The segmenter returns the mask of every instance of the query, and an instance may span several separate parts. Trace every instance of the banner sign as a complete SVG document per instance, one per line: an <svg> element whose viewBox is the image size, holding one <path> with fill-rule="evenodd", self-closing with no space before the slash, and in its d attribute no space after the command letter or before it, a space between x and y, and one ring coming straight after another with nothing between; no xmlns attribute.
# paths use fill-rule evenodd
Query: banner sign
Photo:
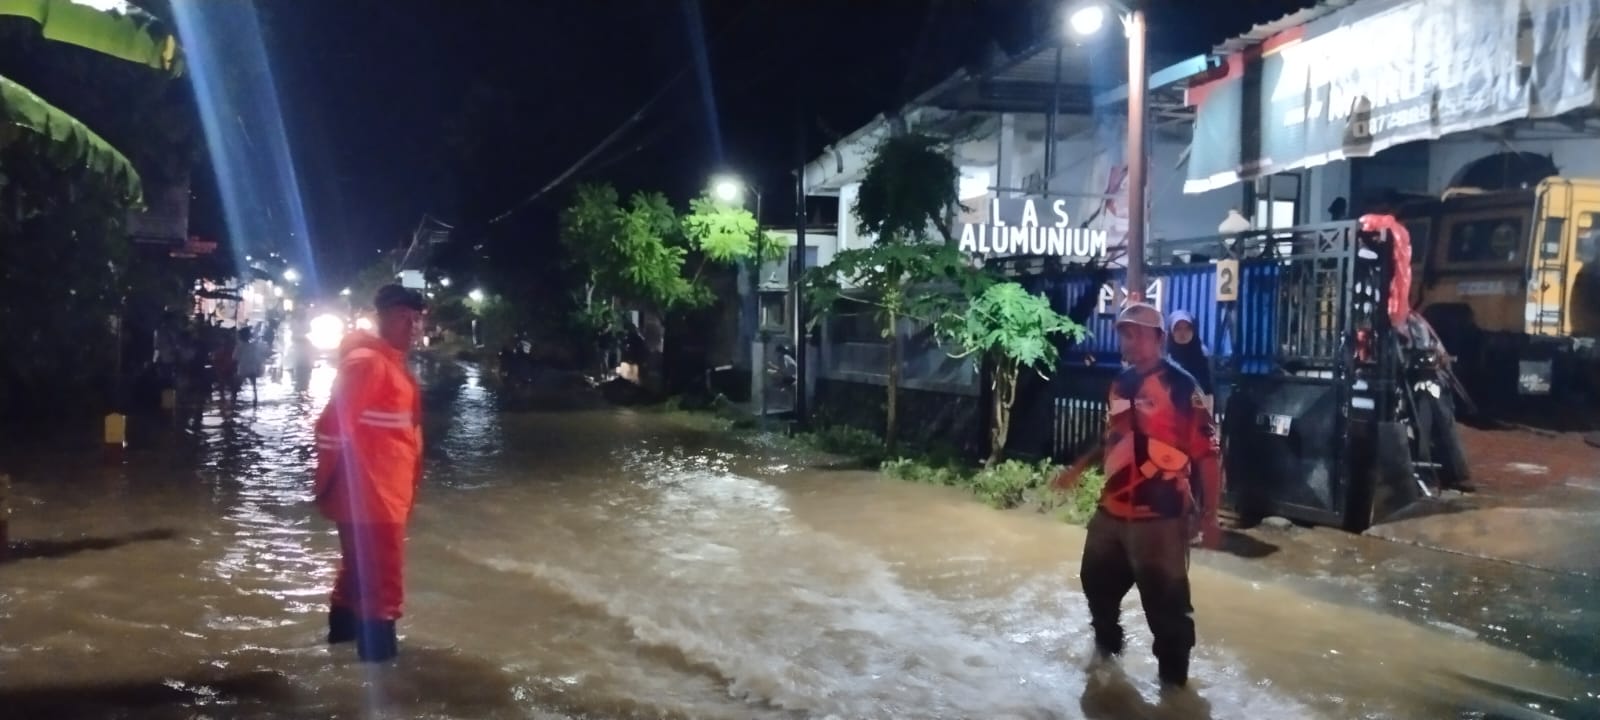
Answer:
<svg viewBox="0 0 1600 720"><path fill-rule="evenodd" d="M1091 229L1072 226L1066 208L1068 200L1059 198L1025 197L990 199L988 223L963 223L960 229L959 246L962 251L990 257L1013 255L1045 255L1088 258L1105 256L1107 247L1107 232L1102 229Z"/></svg>
<svg viewBox="0 0 1600 720"><path fill-rule="evenodd" d="M1254 51L1258 57L1231 56L1226 76L1191 89L1191 102L1197 105L1195 140L1184 192L1199 193L1255 177L1309 167L1351 157L1369 157L1391 146L1496 125L1511 120L1550 117L1595 103L1594 81L1585 73L1587 38L1596 19L1596 0L1366 0L1283 33ZM1522 24L1522 8L1527 7L1532 25Z"/></svg>
<svg viewBox="0 0 1600 720"><path fill-rule="evenodd" d="M126 225L129 238L137 243L183 247L189 236L190 181L186 175L172 182L152 187L148 185L145 193L147 208L142 211L128 211Z"/></svg>

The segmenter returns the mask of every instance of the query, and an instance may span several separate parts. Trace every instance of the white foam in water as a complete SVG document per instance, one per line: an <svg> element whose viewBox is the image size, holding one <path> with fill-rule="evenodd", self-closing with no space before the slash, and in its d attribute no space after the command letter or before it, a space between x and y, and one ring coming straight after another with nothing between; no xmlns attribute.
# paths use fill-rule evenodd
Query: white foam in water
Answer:
<svg viewBox="0 0 1600 720"><path fill-rule="evenodd" d="M726 472L724 461L684 461L641 452L629 469L648 470L647 485L661 493L633 521L672 532L653 533L655 557L647 572L628 573L596 563L578 566L494 556L481 562L499 571L524 574L625 624L639 646L669 649L717 671L731 696L755 708L774 708L819 718L918 717L1043 718L1079 716L1090 650L1086 612L1075 590L1065 582L1038 580L1000 601L947 600L904 586L889 564L867 549L802 526L789 512L782 489ZM1213 678L1245 691L1223 698L1231 717L1315 717L1308 708L1234 676L1226 658L1206 651L1196 659L1195 673L1201 684ZM1128 683L1154 698L1154 662L1143 656L1150 642L1141 620L1129 615ZM690 708L659 707L662 712L689 712Z"/></svg>

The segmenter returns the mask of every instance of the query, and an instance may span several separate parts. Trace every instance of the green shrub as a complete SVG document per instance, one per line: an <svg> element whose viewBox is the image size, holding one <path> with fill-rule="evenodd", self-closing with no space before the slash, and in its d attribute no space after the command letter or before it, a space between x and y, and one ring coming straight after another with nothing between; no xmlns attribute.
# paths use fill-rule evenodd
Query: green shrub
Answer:
<svg viewBox="0 0 1600 720"><path fill-rule="evenodd" d="M846 425L832 425L802 436L803 441L815 449L828 453L856 458L870 464L875 464L884 460L885 450L883 441L872 432Z"/></svg>
<svg viewBox="0 0 1600 720"><path fill-rule="evenodd" d="M1079 525L1086 524L1096 511L1106 480L1105 475L1096 468L1084 473L1077 485L1065 492L1053 492L1058 517L1068 523Z"/></svg>
<svg viewBox="0 0 1600 720"><path fill-rule="evenodd" d="M885 461L879 468L882 472L892 478L902 481L947 486L959 486L966 480L960 470L952 465L926 462L905 458Z"/></svg>
<svg viewBox="0 0 1600 720"><path fill-rule="evenodd" d="M1003 509L1015 507L1023 503L1029 491L1047 486L1060 468L1047 459L1035 464L1012 460L988 467L973 475L970 482L972 491L983 501L992 507Z"/></svg>

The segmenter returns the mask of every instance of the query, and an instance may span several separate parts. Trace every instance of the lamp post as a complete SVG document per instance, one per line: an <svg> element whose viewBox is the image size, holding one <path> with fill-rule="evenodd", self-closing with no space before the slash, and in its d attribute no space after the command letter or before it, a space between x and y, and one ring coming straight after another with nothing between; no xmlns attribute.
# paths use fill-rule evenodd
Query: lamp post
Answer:
<svg viewBox="0 0 1600 720"><path fill-rule="evenodd" d="M750 301L751 309L749 315L751 336L755 341L764 341L765 333L761 326L761 261L766 249L766 233L761 232L761 191L749 185L735 175L722 175L712 180L711 191L717 199L730 205L744 203L744 192L748 191L756 196L756 232L754 253L750 257ZM766 367L757 367L755 352L750 353L752 382L758 382L761 389L761 424L765 429L767 417ZM765 363L766 357L763 351L761 360ZM762 342L762 350L766 350L766 343Z"/></svg>
<svg viewBox="0 0 1600 720"><path fill-rule="evenodd" d="M1104 3L1094 2L1079 6L1067 16L1071 32L1082 37L1097 33L1104 26L1109 6L1119 12L1126 33L1128 57L1128 116L1126 149L1128 226L1125 243L1128 262L1126 281L1130 301L1142 301L1146 289L1144 277L1147 201L1147 168L1146 127L1148 77L1146 51L1146 20L1143 10L1123 4L1117 0Z"/></svg>

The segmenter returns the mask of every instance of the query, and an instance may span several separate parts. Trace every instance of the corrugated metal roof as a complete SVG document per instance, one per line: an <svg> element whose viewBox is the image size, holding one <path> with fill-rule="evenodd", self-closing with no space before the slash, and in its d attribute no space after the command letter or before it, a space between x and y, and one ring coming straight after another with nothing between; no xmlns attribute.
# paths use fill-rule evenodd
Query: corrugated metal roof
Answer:
<svg viewBox="0 0 1600 720"><path fill-rule="evenodd" d="M1214 47L1214 54L1228 54L1262 42L1284 31L1324 17L1352 5L1356 0L1318 0L1313 4L1308 0L1308 6L1285 15L1275 20L1256 24L1246 32L1229 39Z"/></svg>

